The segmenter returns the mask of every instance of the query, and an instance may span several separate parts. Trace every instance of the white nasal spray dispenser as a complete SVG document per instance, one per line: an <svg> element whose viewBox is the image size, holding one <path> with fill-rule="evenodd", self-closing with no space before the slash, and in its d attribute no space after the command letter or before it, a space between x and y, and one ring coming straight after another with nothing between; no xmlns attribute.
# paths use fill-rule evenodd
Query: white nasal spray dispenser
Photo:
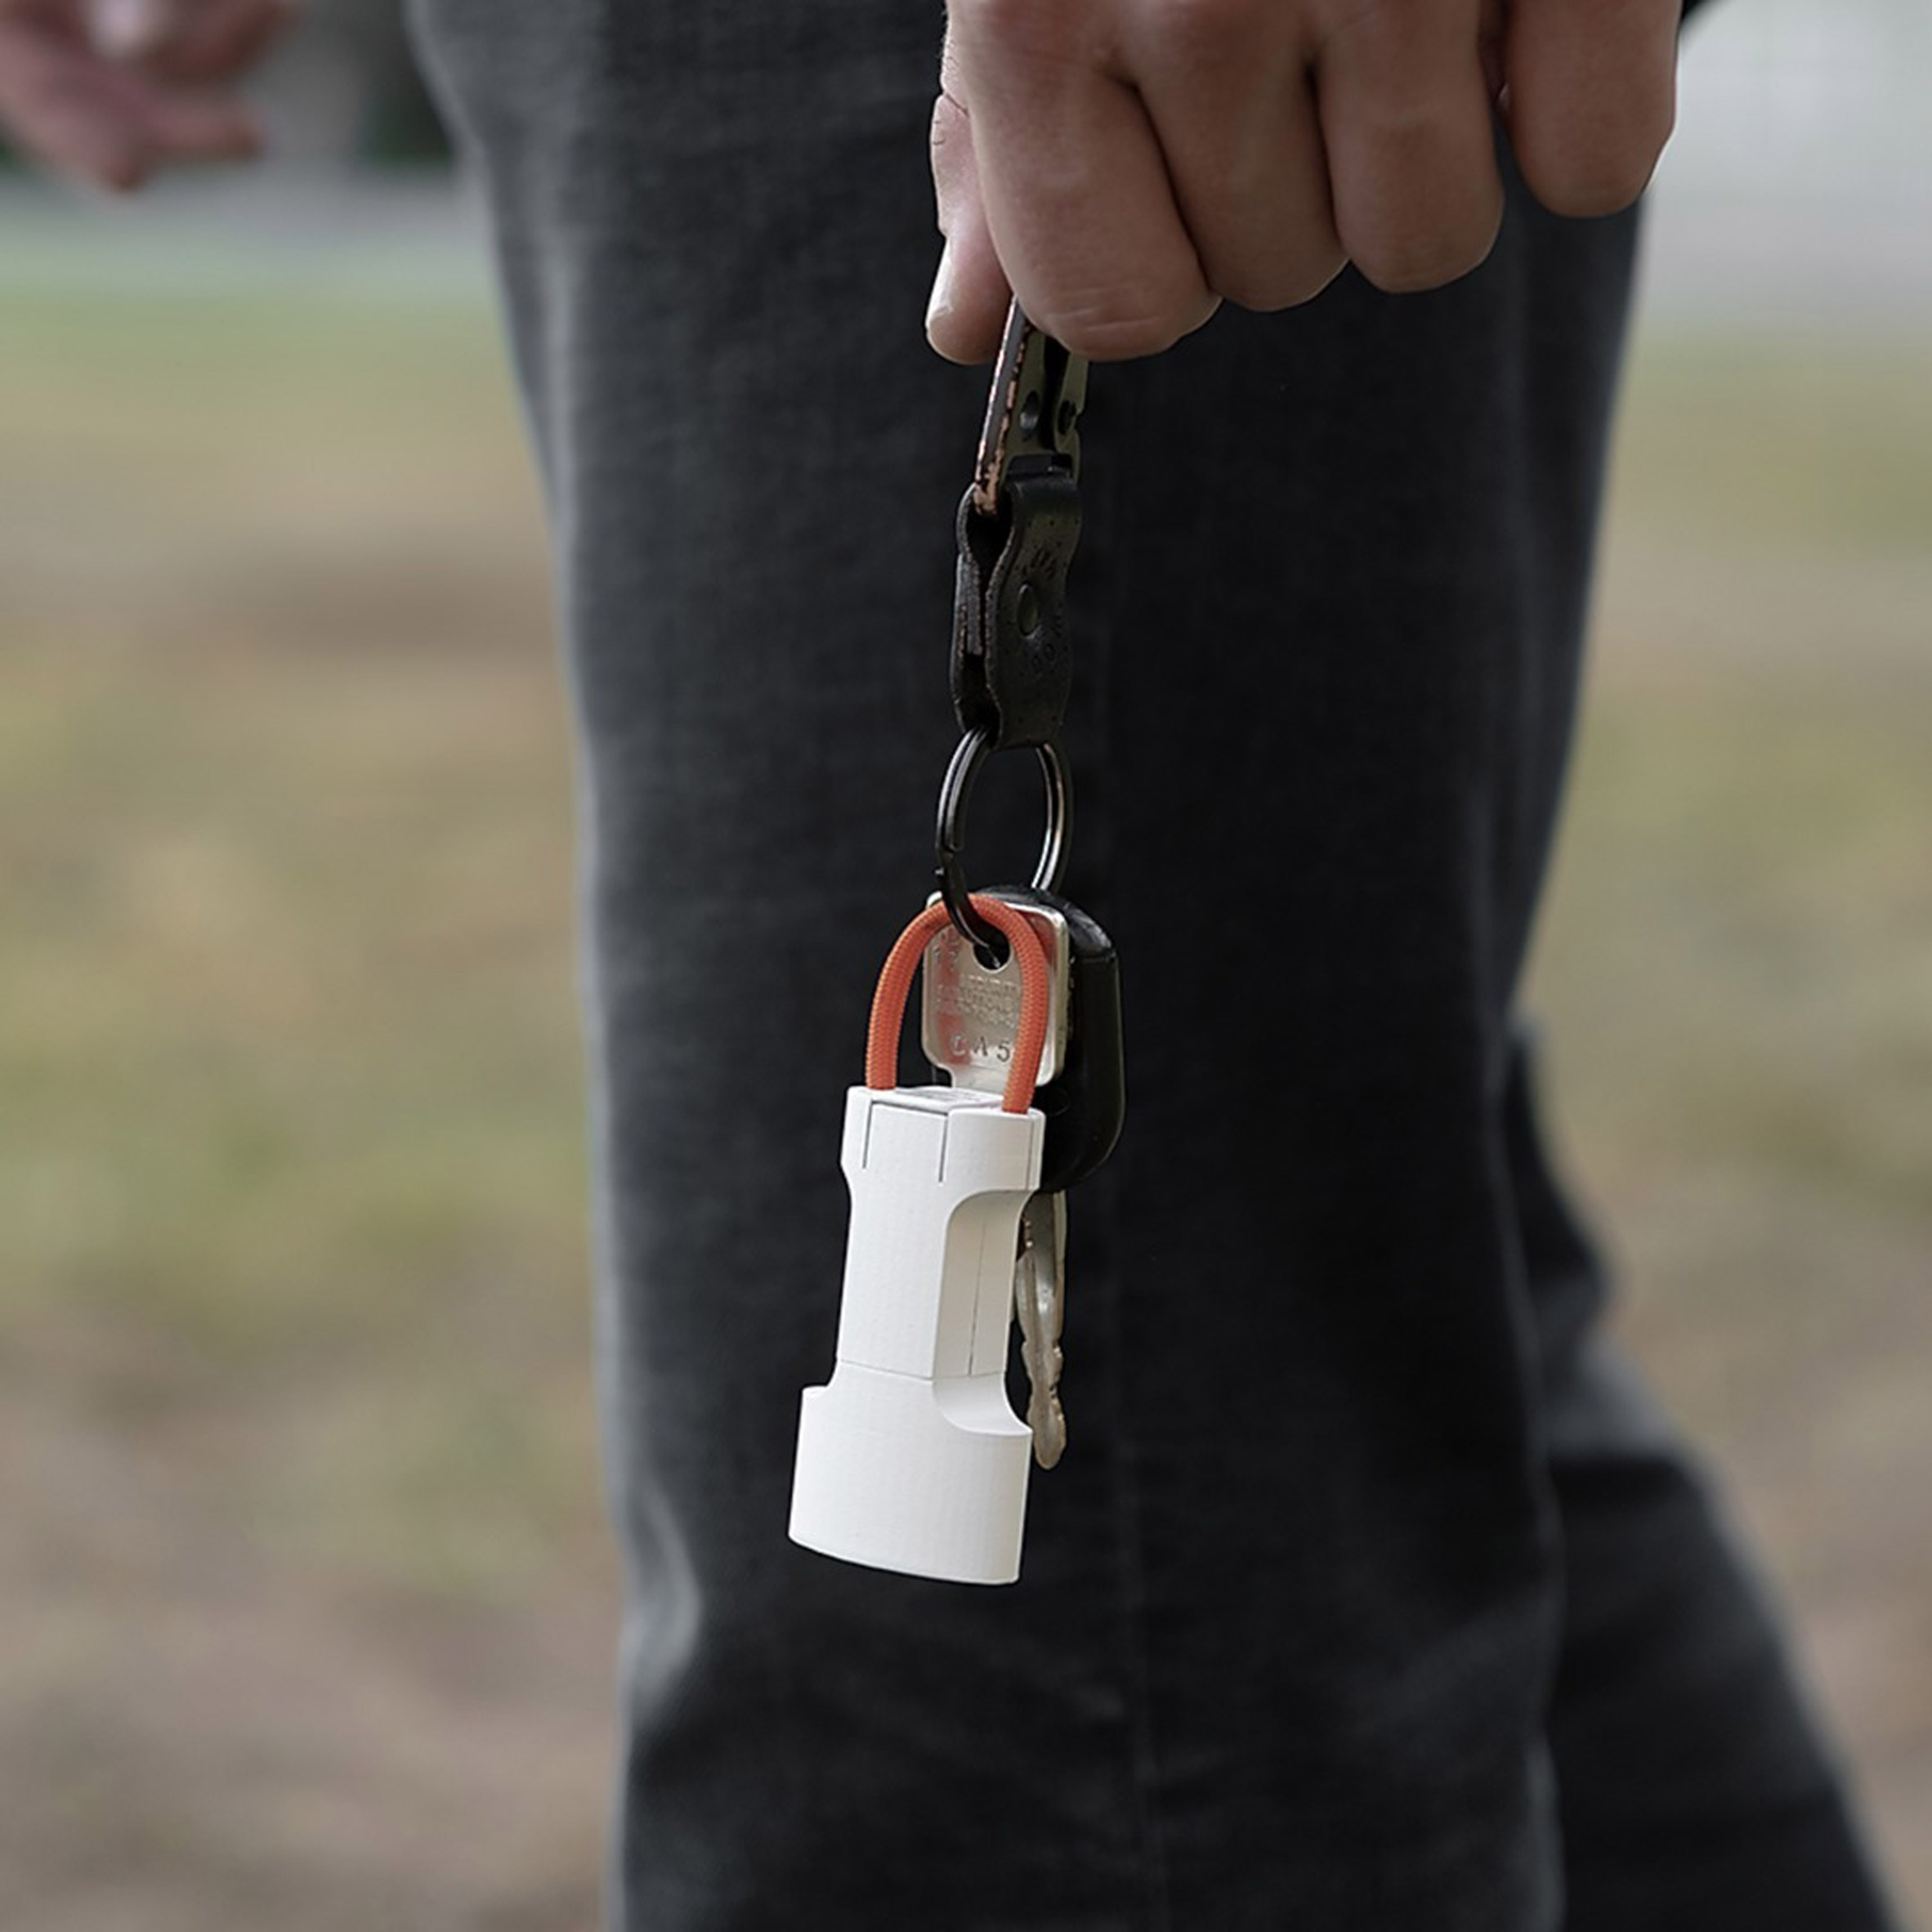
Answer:
<svg viewBox="0 0 1932 1932"><path fill-rule="evenodd" d="M830 1382L803 1395L790 1527L792 1540L826 1554L874 1567L960 1582L1005 1583L1017 1579L1032 1436L1010 1407L1004 1388L1019 1218L1040 1178L1044 1122L1040 1112L1002 1113L997 1096L937 1087L848 1092L842 1158L852 1202L835 1366Z"/></svg>
<svg viewBox="0 0 1932 1932"><path fill-rule="evenodd" d="M1020 1218L1040 1178L1046 1121L1038 1108L1009 1111L1013 1098L958 1087L889 1085L910 964L891 1000L895 963L910 946L912 963L946 914L937 907L906 928L882 980L867 1063L870 1085L848 1091L841 1158L852 1203L835 1365L830 1383L803 1392L789 1531L795 1543L847 1562L940 1580L986 1584L1013 1583L1018 1572L1033 1438L1009 1404L1004 1386ZM1026 973L1045 982L1048 967L1030 928L1006 906L976 895L973 902L1005 929ZM1030 1098L1038 1040L1022 1091Z"/></svg>

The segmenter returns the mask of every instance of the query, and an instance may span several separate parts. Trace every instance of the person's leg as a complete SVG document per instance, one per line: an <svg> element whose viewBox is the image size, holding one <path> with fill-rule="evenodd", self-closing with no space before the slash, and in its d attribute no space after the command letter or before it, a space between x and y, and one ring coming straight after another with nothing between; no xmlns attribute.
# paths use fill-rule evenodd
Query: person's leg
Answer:
<svg viewBox="0 0 1932 1932"><path fill-rule="evenodd" d="M1550 1690L1565 1684L1558 1505L1506 1120L1511 997L1562 768L1603 441L1626 293L1631 223L1554 224L1519 205L1490 266L1441 295L1391 302L1351 281L1293 315L1230 314L1157 363L1095 371L1087 435L1091 512L1073 584L1079 825L1071 889L1113 928L1125 960L1132 1117L1120 1155L1073 1202L1066 1461L1035 1484L1022 1584L978 1591L843 1568L784 1541L798 1390L830 1366L845 1215L836 1137L879 958L924 894L932 795L951 738L943 694L950 515L968 467L982 384L932 360L917 325L935 250L923 154L938 23L880 0L835 9L430 0L421 9L444 90L490 182L525 391L548 474L584 736L590 997L603 1223L602 1352L614 1496L630 1580L615 1918L660 1932L793 1925L1000 1932L1261 1927L1546 1932L1562 1912ZM1031 783L993 773L983 818L1029 818ZM1021 870L1026 839L976 847L979 877ZM1640 1701L1648 1648L1622 1666Z"/></svg>
<svg viewBox="0 0 1932 1932"><path fill-rule="evenodd" d="M1232 1412L1223 1423L1152 1348L1125 1351L1129 1441L1174 1608L1157 1630L1150 1675L1171 1756L1202 1732L1228 1755L1200 1788L1198 1910L1220 1909L1212 1872L1233 1820L1259 1840L1272 1805L1320 1819L1380 1879L1409 1871L1432 1800L1463 1809L1468 1865L1446 1868L1441 1924L1499 1922L1469 1872L1496 1873L1513 1747L1550 1749L1572 1932L1685 1926L1874 1927L1885 1922L1831 1769L1792 1694L1778 1635L1712 1522L1693 1471L1594 1329L1601 1290L1538 1152L1513 1010L1565 765L1607 426L1626 306L1635 221L1562 222L1515 195L1495 258L1451 289L1391 302L1351 277L1295 315L1227 317L1154 365L1097 373L1087 449L1102 503L1093 550L1116 655L1106 695L1114 924L1129 968L1138 1105L1120 1162L1131 1183L1120 1292L1129 1333L1154 1333L1162 1309L1217 1293L1226 1314L1191 1314L1192 1376ZM1226 1531L1225 1492L1248 1492L1240 1610L1199 1588ZM1215 1681L1210 1660L1242 1627L1304 1651ZM1229 1748L1249 1698L1300 1733ZM1164 943L1205 901L1222 912L1219 947ZM1192 1278L1165 1282L1137 1263L1163 1251ZM1246 1036L1239 1056L1203 1050L1208 1031Z"/></svg>

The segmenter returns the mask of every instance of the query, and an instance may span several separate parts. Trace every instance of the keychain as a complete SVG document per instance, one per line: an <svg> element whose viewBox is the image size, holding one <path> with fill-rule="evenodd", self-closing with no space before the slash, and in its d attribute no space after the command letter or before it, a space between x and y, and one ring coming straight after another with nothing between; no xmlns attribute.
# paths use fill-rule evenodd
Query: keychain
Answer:
<svg viewBox="0 0 1932 1932"><path fill-rule="evenodd" d="M963 736L942 781L935 839L936 893L889 953L873 1003L864 1085L848 1092L841 1161L853 1202L834 1374L803 1395L790 1525L794 1541L845 1561L944 1580L999 1584L1017 1579L1029 1466L1053 1467L1067 1441L1058 1388L1065 1290L1066 1191L1103 1162L1119 1136L1125 1107L1118 959L1098 924L1059 895L1071 826L1070 782L1057 742L1071 686L1065 581L1079 531L1079 430L1086 363L1034 329L1014 305L995 375L973 480L959 508L951 690ZM1033 750L1046 781L1046 832L1031 886L969 892L962 857L973 782L991 754ZM928 1058L950 1084L907 1088L896 1085L898 1035L912 977L923 965L921 1037ZM1004 1380L1015 1317L1031 1393L1025 1421L1013 1413Z"/></svg>

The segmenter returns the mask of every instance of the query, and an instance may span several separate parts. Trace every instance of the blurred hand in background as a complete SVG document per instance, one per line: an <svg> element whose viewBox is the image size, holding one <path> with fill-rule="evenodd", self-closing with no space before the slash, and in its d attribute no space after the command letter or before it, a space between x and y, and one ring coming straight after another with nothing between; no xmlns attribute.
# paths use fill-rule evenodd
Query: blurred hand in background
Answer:
<svg viewBox="0 0 1932 1932"><path fill-rule="evenodd" d="M168 167L246 159L260 151L262 136L256 119L235 92L237 83L293 19L298 0L0 0L0 131L25 154L58 173L105 190L130 191Z"/></svg>

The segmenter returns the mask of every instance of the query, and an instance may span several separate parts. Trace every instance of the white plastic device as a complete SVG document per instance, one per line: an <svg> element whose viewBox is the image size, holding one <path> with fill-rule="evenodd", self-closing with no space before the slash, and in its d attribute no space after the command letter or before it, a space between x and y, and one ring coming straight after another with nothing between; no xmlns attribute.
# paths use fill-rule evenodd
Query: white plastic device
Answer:
<svg viewBox="0 0 1932 1932"><path fill-rule="evenodd" d="M835 1366L830 1382L803 1393L789 1533L801 1545L856 1563L941 1580L997 1585L1017 1580L1032 1437L1008 1402L1004 1387L1020 1216L1040 1180L1045 1119L1039 1109L1007 1114L996 1095L952 1087L856 1089L848 1091L841 1162L852 1193L852 1212Z"/></svg>

